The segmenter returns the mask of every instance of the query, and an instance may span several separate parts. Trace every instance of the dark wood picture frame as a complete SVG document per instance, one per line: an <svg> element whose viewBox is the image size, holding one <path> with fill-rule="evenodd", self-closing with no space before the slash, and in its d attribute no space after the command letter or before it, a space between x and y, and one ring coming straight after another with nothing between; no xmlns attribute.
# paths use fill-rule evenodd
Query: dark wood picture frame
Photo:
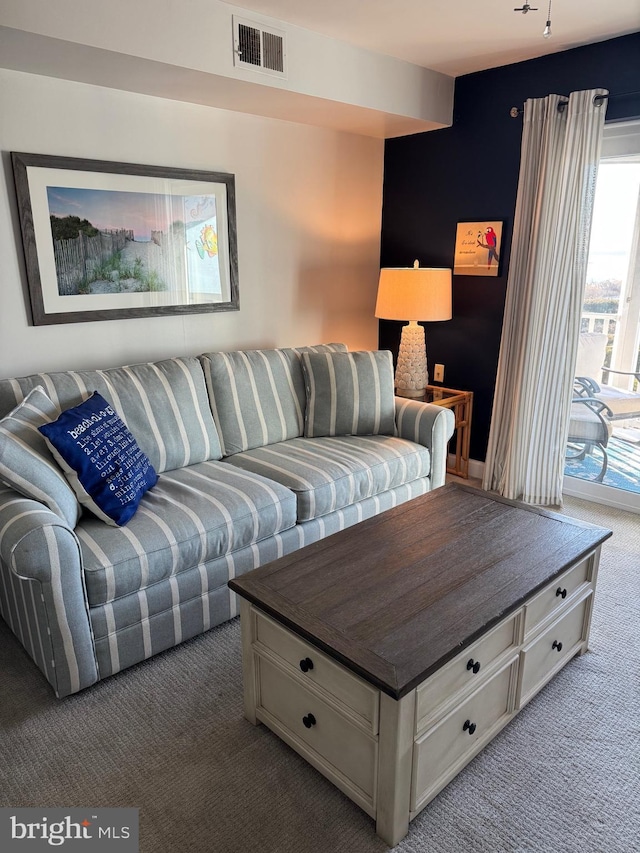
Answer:
<svg viewBox="0 0 640 853"><path fill-rule="evenodd" d="M42 325L239 310L239 293L235 185L234 174L57 156L11 152L33 325ZM164 216L165 230L150 230L149 217L145 220L146 239L136 242L134 229L120 224L115 230L93 225L80 209L78 219L87 224L72 240L54 240L51 223L54 192L61 188L61 203L67 211L80 197L93 211L110 212L116 208L115 198L121 199L131 223L140 221L139 211L133 210L134 198ZM61 272L61 249L79 240L84 266L80 272L76 258ZM84 245L93 239L92 252L100 257L85 261ZM155 267L162 261L171 278L171 287ZM130 258L123 268L117 246L126 247ZM92 263L91 274L106 280L87 284L87 264ZM108 276L101 258L110 252L112 271ZM188 215L174 219L175 210L189 208ZM149 260L131 255L146 254ZM215 226L206 223L206 213Z"/></svg>

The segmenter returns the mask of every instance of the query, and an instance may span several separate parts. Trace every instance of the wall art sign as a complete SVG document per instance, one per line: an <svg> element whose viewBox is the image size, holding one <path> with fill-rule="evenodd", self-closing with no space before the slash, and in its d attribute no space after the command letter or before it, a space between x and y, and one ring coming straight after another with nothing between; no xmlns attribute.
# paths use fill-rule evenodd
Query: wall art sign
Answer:
<svg viewBox="0 0 640 853"><path fill-rule="evenodd" d="M33 325L37 325L234 310L239 310L239 297L234 175L223 173L13 152L12 157Z"/></svg>
<svg viewBox="0 0 640 853"><path fill-rule="evenodd" d="M499 271L503 222L499 221L484 221L480 222L458 222L457 227L454 260L454 274L459 275L498 276Z"/></svg>

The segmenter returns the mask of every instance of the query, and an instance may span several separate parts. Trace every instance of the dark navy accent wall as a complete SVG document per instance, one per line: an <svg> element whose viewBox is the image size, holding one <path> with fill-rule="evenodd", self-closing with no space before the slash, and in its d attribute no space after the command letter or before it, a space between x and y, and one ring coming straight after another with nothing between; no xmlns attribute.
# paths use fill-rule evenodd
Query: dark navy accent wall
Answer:
<svg viewBox="0 0 640 853"><path fill-rule="evenodd" d="M510 118L510 107L522 108L525 99L592 88L607 88L612 94L640 90L640 32L623 37L553 54L537 59L463 76L456 80L453 127L386 141L382 227L381 266L411 266L417 257L421 266L452 267L457 221L503 220L504 226L499 277L454 276L453 320L426 324L430 376L436 362L445 364L445 386L474 391L471 458L485 459L500 343L519 168L522 117ZM613 99L607 107L606 122L640 118L640 96ZM379 346L397 353L402 323L380 320Z"/></svg>

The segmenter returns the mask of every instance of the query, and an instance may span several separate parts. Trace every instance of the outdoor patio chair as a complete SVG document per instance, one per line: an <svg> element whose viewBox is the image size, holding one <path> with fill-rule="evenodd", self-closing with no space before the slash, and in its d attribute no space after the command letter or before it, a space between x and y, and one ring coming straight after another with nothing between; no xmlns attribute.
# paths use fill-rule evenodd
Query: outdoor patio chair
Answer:
<svg viewBox="0 0 640 853"><path fill-rule="evenodd" d="M574 391L575 395L571 405L568 442L565 457L567 461L583 461L587 455L592 455L595 448L599 448L602 455L602 459L599 472L595 478L590 478L602 484L608 465L607 446L614 427L611 422L613 413L601 400L583 396ZM576 388L581 389L580 383L576 383Z"/></svg>
<svg viewBox="0 0 640 853"><path fill-rule="evenodd" d="M576 396L595 399L602 402L612 414L606 415L612 420L630 419L640 417L640 393L626 390L607 384L601 384L601 379L603 372L616 375L633 376L640 382L640 372L614 370L604 365L608 335L599 333L582 333L579 338L578 353L576 369Z"/></svg>

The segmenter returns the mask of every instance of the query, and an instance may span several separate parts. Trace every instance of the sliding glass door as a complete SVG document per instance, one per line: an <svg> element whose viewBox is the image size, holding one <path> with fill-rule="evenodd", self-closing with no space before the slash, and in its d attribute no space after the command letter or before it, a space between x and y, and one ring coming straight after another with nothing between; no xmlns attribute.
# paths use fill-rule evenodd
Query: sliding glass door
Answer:
<svg viewBox="0 0 640 853"><path fill-rule="evenodd" d="M565 493L640 512L640 383L635 373L640 374L640 122L611 125L605 128L602 159L599 170L593 219L577 369L578 376L585 374L597 384L580 381L576 393L607 402L611 408L602 410L590 427L598 441L591 443L579 438L570 442L567 453L564 484ZM570 436L580 435L580 429L589 429L580 423L589 404L583 403L572 408L579 427L570 430Z"/></svg>

